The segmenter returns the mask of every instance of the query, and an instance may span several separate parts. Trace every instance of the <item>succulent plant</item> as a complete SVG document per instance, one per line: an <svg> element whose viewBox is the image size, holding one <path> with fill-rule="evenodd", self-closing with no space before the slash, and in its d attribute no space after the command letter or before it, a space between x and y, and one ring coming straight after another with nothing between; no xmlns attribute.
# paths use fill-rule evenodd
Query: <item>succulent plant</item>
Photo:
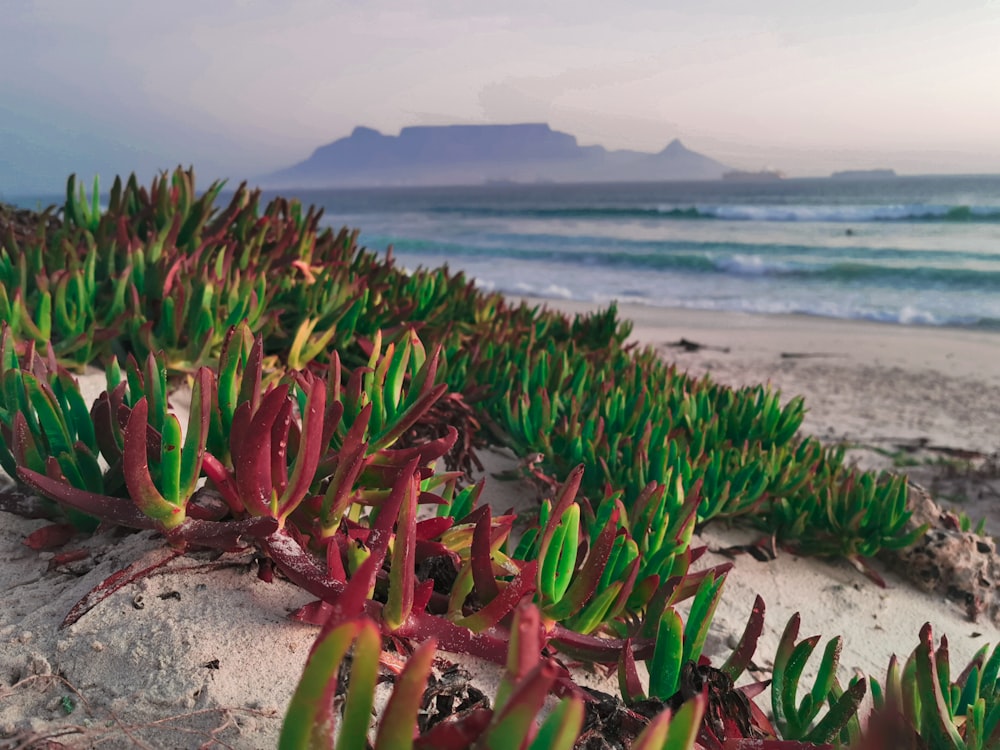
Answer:
<svg viewBox="0 0 1000 750"><path fill-rule="evenodd" d="M843 452L798 434L805 406L762 386L735 390L677 372L652 349L636 349L615 307L571 318L480 292L467 278L444 269L405 271L357 245L357 231L323 229L321 211L238 186L227 204L217 206L223 182L197 195L192 170L177 170L141 187L135 177L115 180L102 209L96 180L90 195L70 177L61 221L51 212L13 225L0 213L0 466L23 485L0 495L0 507L20 509L24 484L52 500L43 511L58 521L30 541L36 547L56 544L76 527L91 528L100 521L162 532L171 547L162 562L193 548L254 549L263 556L262 578L275 569L317 598L294 616L322 627L286 721L281 746L365 747L383 637L410 655L372 739L377 747L571 748L614 725L636 749L875 747L887 736L949 748L1000 748L1000 712L996 698L1000 655L983 652L951 683L946 640L935 649L929 625L906 664L891 663L884 685L871 681L875 713L864 725L857 713L868 680L837 681L838 638L827 644L814 685L800 699L797 686L819 637L798 640L798 617L789 621L775 656L771 722L754 702L762 683L737 686L763 629L763 602L757 601L739 645L719 669L701 652L728 566L693 570L702 549L691 547L695 525L719 518L743 517L797 550L865 562L882 548L906 546L924 531L907 531L906 487L901 478L858 472L845 464ZM495 703L420 729L417 720L436 648L483 658L506 667ZM485 436L533 459L529 473L546 492L537 517L514 545L514 516L478 504L483 484L467 485L476 447ZM559 658L618 665L621 697L606 704L575 686ZM105 366L107 389L92 405L85 404L70 370L95 363ZM99 585L66 618L72 622L116 588L151 571L130 566ZM182 426L167 397L179 381L190 387L191 415ZM543 703L554 690L563 700L541 721ZM650 665L650 683L641 685L637 661ZM691 599L686 621L676 605Z"/></svg>
<svg viewBox="0 0 1000 750"><path fill-rule="evenodd" d="M402 670L394 676L391 694L373 732L370 725L382 646L378 626L363 617L324 627L311 652L301 680L286 715L279 747L285 750L300 748L434 748L441 750L466 750L470 748L509 748L513 750L570 750L577 746L584 720L584 697L579 691L564 697L542 720L538 720L548 694L567 673L551 658L542 656L541 620L537 608L522 605L515 615L507 663L491 708L487 699L460 715L447 717L425 732L415 734L420 706L428 704L425 695L436 642L427 640L413 651ZM642 750L693 750L705 700L699 696L681 706L675 715L668 708L644 722L630 746ZM340 684L343 675L348 677L346 687Z"/></svg>

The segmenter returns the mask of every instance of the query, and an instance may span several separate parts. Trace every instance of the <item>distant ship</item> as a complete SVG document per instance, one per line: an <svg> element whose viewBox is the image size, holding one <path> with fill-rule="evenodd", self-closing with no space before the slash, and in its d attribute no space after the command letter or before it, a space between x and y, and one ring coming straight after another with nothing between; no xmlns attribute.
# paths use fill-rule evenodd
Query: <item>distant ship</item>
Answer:
<svg viewBox="0 0 1000 750"><path fill-rule="evenodd" d="M733 171L727 172L722 175L722 180L733 181L774 181L783 179L787 176L783 172L771 169L766 169L755 172L747 171Z"/></svg>

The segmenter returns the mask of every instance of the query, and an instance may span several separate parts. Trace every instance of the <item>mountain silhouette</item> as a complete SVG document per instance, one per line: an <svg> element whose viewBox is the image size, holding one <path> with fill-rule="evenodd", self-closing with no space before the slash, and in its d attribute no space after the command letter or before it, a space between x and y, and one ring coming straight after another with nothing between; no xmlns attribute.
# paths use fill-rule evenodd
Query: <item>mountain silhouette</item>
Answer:
<svg viewBox="0 0 1000 750"><path fill-rule="evenodd" d="M573 135L555 130L543 122L500 125L407 126L395 137L367 127L357 126L350 135L316 149L308 159L259 179L267 187L311 187L476 184L486 182L569 182L699 180L718 179L731 168L704 155L691 151L675 138L659 153L606 149L601 146L580 146Z"/></svg>

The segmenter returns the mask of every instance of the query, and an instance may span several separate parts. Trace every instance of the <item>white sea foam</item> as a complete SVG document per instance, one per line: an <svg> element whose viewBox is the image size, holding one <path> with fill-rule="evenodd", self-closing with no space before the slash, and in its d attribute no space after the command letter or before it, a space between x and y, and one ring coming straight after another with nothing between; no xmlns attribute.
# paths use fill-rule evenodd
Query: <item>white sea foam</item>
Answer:
<svg viewBox="0 0 1000 750"><path fill-rule="evenodd" d="M919 204L901 205L859 206L841 205L793 205L771 206L736 205L715 206L699 208L701 212L722 219L746 221L783 222L852 222L857 223L875 221L900 220L910 218L944 217L949 210L947 206L935 206Z"/></svg>
<svg viewBox="0 0 1000 750"><path fill-rule="evenodd" d="M748 275L763 275L769 273L793 270L790 264L769 261L759 255L736 254L736 255L719 258L714 261L714 265L719 269L730 273Z"/></svg>

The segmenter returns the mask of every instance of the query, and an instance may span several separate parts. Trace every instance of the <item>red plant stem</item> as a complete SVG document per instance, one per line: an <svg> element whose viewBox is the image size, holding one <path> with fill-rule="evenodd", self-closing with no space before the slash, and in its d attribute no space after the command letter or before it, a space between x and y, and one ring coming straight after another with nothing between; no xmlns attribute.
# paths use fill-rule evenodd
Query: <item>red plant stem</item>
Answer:
<svg viewBox="0 0 1000 750"><path fill-rule="evenodd" d="M234 515L242 515L245 510L232 479L223 464L211 453L205 452L202 465L202 470L218 491L227 504Z"/></svg>

